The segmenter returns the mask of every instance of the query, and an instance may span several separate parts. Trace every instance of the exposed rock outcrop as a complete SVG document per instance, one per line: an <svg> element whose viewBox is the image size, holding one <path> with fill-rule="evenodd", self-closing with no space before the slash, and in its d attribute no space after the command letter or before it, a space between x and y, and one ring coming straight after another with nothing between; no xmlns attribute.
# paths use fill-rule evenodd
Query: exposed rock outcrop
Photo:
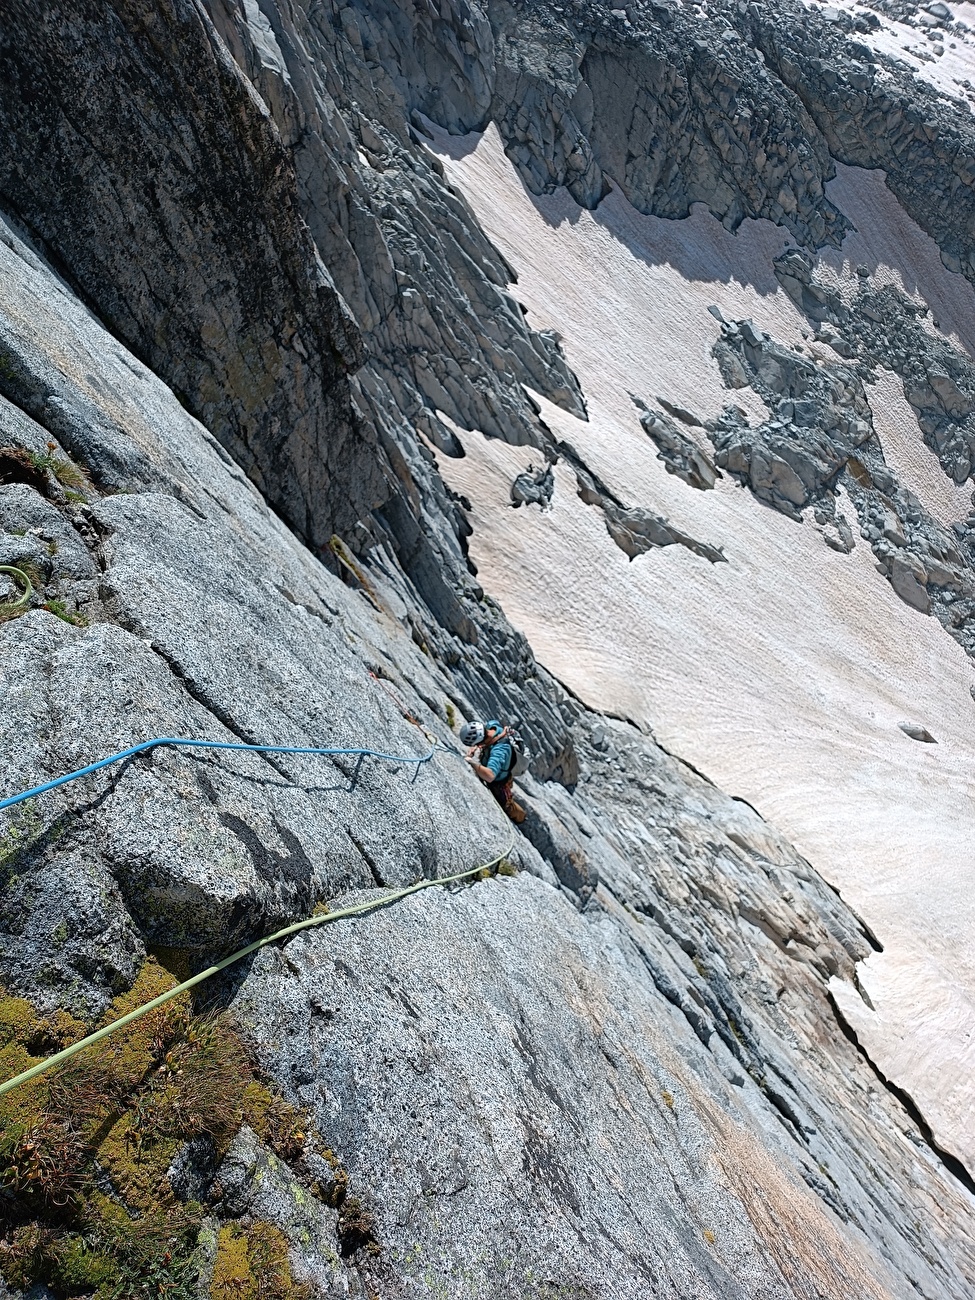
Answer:
<svg viewBox="0 0 975 1300"><path fill-rule="evenodd" d="M971 655L975 650L973 516L954 522L950 529L933 519L913 492L898 482L872 433L872 419L863 386L882 367L902 378L905 396L917 415L919 430L949 476L959 485L969 477L972 466L972 411L975 407L975 368L969 358L920 323L928 313L895 287L872 289L868 274L858 274L859 288L849 301L816 281L809 256L793 248L775 260L776 275L785 290L819 328L815 337L847 359L847 365L824 366L765 340L748 322L725 326L714 356L728 387L752 386L773 411L779 391L821 392L821 403L787 402L784 413L792 417L782 443L783 422L775 420L756 433L731 410L713 431L719 464L738 467L738 477L787 514L816 499L820 523L836 517L832 488L841 478L857 509L862 537L872 545L879 566L900 598L924 614L932 612ZM807 432L796 422L808 418L812 428ZM758 459L751 447L760 439Z"/></svg>
<svg viewBox="0 0 975 1300"><path fill-rule="evenodd" d="M726 384L733 388L750 386L761 396L774 418L753 430L741 412L731 407L709 430L716 449L716 464L752 488L756 495L792 518L801 519L801 509L812 501L832 500L838 477L850 458L873 434L871 413L858 373L847 366L824 367L776 344L749 321L725 323L713 353Z"/></svg>
<svg viewBox="0 0 975 1300"><path fill-rule="evenodd" d="M693 487L703 490L712 489L720 474L704 451L689 437L681 431L667 415L650 410L639 398L632 397L640 413L640 423L658 448L658 457L664 464L668 472L674 474Z"/></svg>
<svg viewBox="0 0 975 1300"><path fill-rule="evenodd" d="M586 504L597 506L603 514L607 530L615 543L631 560L652 549L678 544L715 563L725 560L721 548L697 540L674 526L670 522L644 507L624 505L600 479L589 469L570 445L564 442L559 444L559 450L576 473L578 495Z"/></svg>
<svg viewBox="0 0 975 1300"><path fill-rule="evenodd" d="M554 491L554 475L550 464L536 470L530 463L527 470L517 475L512 484L510 494L513 507L517 508L523 504L537 504L543 509L550 505Z"/></svg>

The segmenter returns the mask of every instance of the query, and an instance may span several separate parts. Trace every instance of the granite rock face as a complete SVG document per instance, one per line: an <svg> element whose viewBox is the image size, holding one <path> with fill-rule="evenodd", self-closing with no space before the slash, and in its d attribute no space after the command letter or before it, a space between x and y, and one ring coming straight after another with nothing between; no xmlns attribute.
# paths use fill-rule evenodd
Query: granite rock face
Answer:
<svg viewBox="0 0 975 1300"><path fill-rule="evenodd" d="M12 6L5 18L2 50L4 134L18 145L6 153L0 186L9 209L52 249L72 281L110 326L148 365L160 371L233 453L248 474L304 535L320 541L330 508L336 525L346 528L379 496L379 475L369 439L355 424L347 375L362 362L361 339L303 222L293 165L269 116L195 4L82 6L37 12L33 6ZM343 510L337 479L356 484L360 496Z"/></svg>
<svg viewBox="0 0 975 1300"><path fill-rule="evenodd" d="M886 168L897 197L964 272L971 128L959 116L929 121L924 94L898 71L859 66L852 32L796 5L711 6L708 21L675 6L338 5L122 0L108 7L10 5L2 35L0 198L14 219L0 234L0 561L31 569L36 590L29 611L0 625L6 794L153 735L374 747L412 758L441 746L426 766L164 749L42 798L4 823L0 981L43 1006L93 1016L132 981L147 949L178 950L196 966L315 907L473 866L505 851L516 872L312 931L231 971L212 992L246 1030L266 1072L338 1150L369 1234L337 1216L305 1169L288 1169L243 1130L212 1180L185 1150L169 1175L178 1196L204 1201L211 1225L259 1216L286 1234L296 1275L325 1297L972 1296L975 1276L972 1179L858 1049L828 992L876 945L865 926L778 833L625 721L591 715L547 674L479 583L466 554L470 504L448 492L434 457L462 455L458 427L565 460L627 554L677 542L717 563L722 551L615 497L543 423L532 390L582 418L586 402L553 334L532 330L512 291L514 276L423 143L432 122L458 135L496 123L527 187L537 194L562 185L589 207L615 184L640 211L676 218L701 201L731 229L748 216L768 216L808 248L840 240L847 222L824 195L835 157ZM862 385L887 345L867 322L893 321L926 435L963 479L972 389L965 361L904 330L905 304L867 289L854 309L816 285L800 248L779 264L780 283L836 343L837 365L813 365L743 321L727 323L715 358L730 388L753 387L771 415L757 428L732 411L708 431L715 459L677 425L694 419L669 406L642 419L668 468L701 489L726 472L792 518L811 508L829 546L849 551L854 538L835 496L841 482L897 594L965 636L975 597L965 524L953 540L894 479L874 442ZM459 718L502 711L518 720L536 758L520 790L529 814L517 832L462 762L452 730ZM521 505L551 502L546 474L519 488Z"/></svg>
<svg viewBox="0 0 975 1300"><path fill-rule="evenodd" d="M175 1166L172 1184L205 1201L214 1224L254 1216L278 1225L292 1243L293 1268L322 1294L586 1295L867 1295L968 1293L972 1246L963 1226L969 1194L944 1167L919 1118L891 1095L847 1036L828 999L829 978L850 979L872 940L854 915L768 825L679 764L626 722L595 719L565 697L555 699L573 739L574 787L525 777L529 818L509 854L521 874L414 900L266 951L215 990L253 1040L268 1076L308 1111L338 1152L373 1227L368 1250L304 1181L242 1132L213 1186ZM36 367L71 397L81 360L110 449L130 436L139 458L125 494L91 490L85 511L57 513L97 569L83 627L40 607L60 578L43 574L33 610L3 626L10 788L83 763L150 733L259 741L373 743L404 755L424 753L429 733L447 746L412 782L409 768L329 760L163 751L37 800L6 859L2 980L42 1002L91 1014L128 983L147 946L182 950L196 964L312 906L485 861L512 839L510 824L453 753L447 710L474 713L449 664L417 645L401 591L375 564L358 592L341 583L296 541L214 439L11 236L4 246L3 315L10 328L30 300ZM5 533L47 505L33 486L2 487ZM78 417L77 438L104 436Z"/></svg>

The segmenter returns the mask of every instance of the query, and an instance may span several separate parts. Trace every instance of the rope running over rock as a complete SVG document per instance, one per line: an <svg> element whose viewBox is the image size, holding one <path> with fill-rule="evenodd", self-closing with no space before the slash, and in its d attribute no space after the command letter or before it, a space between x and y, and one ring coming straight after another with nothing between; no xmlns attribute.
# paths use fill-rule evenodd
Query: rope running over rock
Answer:
<svg viewBox="0 0 975 1300"><path fill-rule="evenodd" d="M301 931L347 917L359 915L389 904L425 888L459 882L499 866L515 844L513 837L506 849L489 862L451 876L422 880L408 887L369 901L300 921L248 945L109 1025L102 1028L0 1085L1 1095L61 1063L184 992L271 943L285 939ZM371 757L396 763L413 764L417 768L431 760L438 749L448 753L454 752L436 741L425 755L417 756L394 755L366 748L336 748L259 745L166 737L145 741L85 767L0 801L0 809L7 808L155 747L173 746L260 752L337 756Z"/></svg>
<svg viewBox="0 0 975 1300"><path fill-rule="evenodd" d="M404 888L365 902L302 920L255 941L202 971L114 1022L98 1030L0 1085L1 1095L28 1081L132 1023L150 1011L160 1006L262 948L304 930L352 916L360 915L390 904L426 888L449 885L492 870L506 858L515 844L513 836L505 850L489 862L450 876L422 880Z"/></svg>
<svg viewBox="0 0 975 1300"><path fill-rule="evenodd" d="M0 801L0 810L10 807L140 753L162 746L243 751L266 753L284 753L327 756L346 756L371 757L395 763L412 764L418 767L429 762L438 748L444 748L437 741L426 754L419 756L396 755L365 748L332 748L264 745L212 741L186 738L160 737L142 742L92 764Z"/></svg>

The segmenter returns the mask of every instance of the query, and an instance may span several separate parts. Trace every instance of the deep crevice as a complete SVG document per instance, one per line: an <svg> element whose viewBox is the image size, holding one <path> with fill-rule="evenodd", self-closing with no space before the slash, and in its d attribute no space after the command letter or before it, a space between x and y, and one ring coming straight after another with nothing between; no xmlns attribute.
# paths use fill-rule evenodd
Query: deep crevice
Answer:
<svg viewBox="0 0 975 1300"><path fill-rule="evenodd" d="M931 1128L920 1109L908 1092L887 1078L871 1058L861 1043L855 1031L844 1016L832 993L826 989L826 994L840 1030L857 1051L881 1084L902 1106L918 1129L922 1139L945 1169L975 1197L975 1180L960 1159L940 1146L935 1139Z"/></svg>

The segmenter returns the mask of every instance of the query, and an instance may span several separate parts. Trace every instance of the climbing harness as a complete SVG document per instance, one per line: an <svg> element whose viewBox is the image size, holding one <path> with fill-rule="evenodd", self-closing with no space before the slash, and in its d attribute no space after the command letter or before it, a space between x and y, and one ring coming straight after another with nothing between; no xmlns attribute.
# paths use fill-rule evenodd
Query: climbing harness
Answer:
<svg viewBox="0 0 975 1300"><path fill-rule="evenodd" d="M431 760L439 745L436 741L425 755L417 756L395 755L364 748L334 748L258 745L183 738L159 737L135 745L90 765L0 801L0 810L10 807L133 756L159 746L185 747L269 753L284 753L329 756L357 756L359 761L352 779L355 783L363 758L370 757L392 762L415 765L416 771Z"/></svg>
<svg viewBox="0 0 975 1300"><path fill-rule="evenodd" d="M24 593L15 600L3 603L0 608L4 610L15 610L28 603L34 591L33 585L28 575L22 569L12 566L0 565L0 573L8 573L24 584Z"/></svg>
<svg viewBox="0 0 975 1300"><path fill-rule="evenodd" d="M505 850L489 862L451 876L420 880L412 885L366 902L308 918L277 931L246 946L117 1020L98 1030L0 1085L1 1095L39 1075L130 1024L152 1010L162 1005L260 949L304 930L348 917L362 914L390 904L426 888L449 885L491 870L505 860L514 845L513 836Z"/></svg>

